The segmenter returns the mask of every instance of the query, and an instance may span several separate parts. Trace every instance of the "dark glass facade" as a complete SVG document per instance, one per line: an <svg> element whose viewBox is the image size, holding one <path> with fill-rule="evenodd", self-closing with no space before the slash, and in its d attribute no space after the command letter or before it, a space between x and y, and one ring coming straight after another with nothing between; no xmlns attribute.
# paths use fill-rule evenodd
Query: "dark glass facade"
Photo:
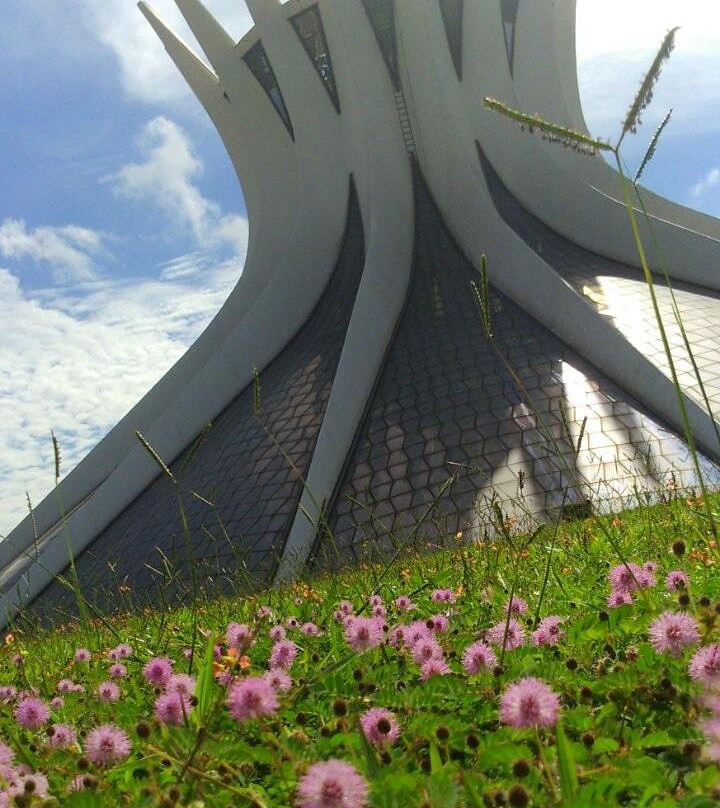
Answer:
<svg viewBox="0 0 720 808"><path fill-rule="evenodd" d="M519 4L519 0L500 0L503 32L509 68L512 76L514 70L515 29Z"/></svg>
<svg viewBox="0 0 720 808"><path fill-rule="evenodd" d="M399 75L396 34L394 0L362 0L363 4L389 72L394 87L397 91L401 86Z"/></svg>
<svg viewBox="0 0 720 808"><path fill-rule="evenodd" d="M376 559L409 541L418 546L445 544L461 531L466 539L478 539L492 530L493 500L508 508L508 499L516 500L515 512L528 515L528 523L563 509L569 514L586 511L592 501L632 496L633 485L665 485L668 463L688 458L682 443L641 411L639 406L530 315L491 287L490 306L493 339L487 340L470 284L479 276L454 242L421 179L416 180L416 235L414 264L407 302L380 378L329 513L329 536L320 536L315 549L315 563L321 567L351 560ZM578 425L587 417L581 443L583 468L577 466ZM495 487L505 480L499 500ZM503 271L491 265L491 273Z"/></svg>
<svg viewBox="0 0 720 808"><path fill-rule="evenodd" d="M441 14L450 51L458 78L462 80L462 56L463 22L464 0L439 0Z"/></svg>
<svg viewBox="0 0 720 808"><path fill-rule="evenodd" d="M336 111L340 113L340 102L330 53L323 25L321 14L317 5L313 5L296 15L289 18L306 52L311 60Z"/></svg>
<svg viewBox="0 0 720 808"><path fill-rule="evenodd" d="M254 414L254 384L247 387L218 417L184 472L180 472L190 447L170 465L180 480L180 489L189 525L190 547L184 538L175 489L162 473L75 561L84 594L104 610L123 607L123 591L129 588L133 602L175 600L190 590L193 567L199 586L220 593L239 581L251 588L270 581L295 514L302 488L301 476L306 475L323 418L364 263L364 237L358 202L353 189L344 240L334 273L319 303L302 329L260 375L260 418ZM36 599L32 609L46 616L53 611L74 612L74 597L58 583L53 583Z"/></svg>
<svg viewBox="0 0 720 808"><path fill-rule="evenodd" d="M265 91L290 135L294 139L294 132L291 119L273 69L262 42L258 41L242 57L257 80Z"/></svg>

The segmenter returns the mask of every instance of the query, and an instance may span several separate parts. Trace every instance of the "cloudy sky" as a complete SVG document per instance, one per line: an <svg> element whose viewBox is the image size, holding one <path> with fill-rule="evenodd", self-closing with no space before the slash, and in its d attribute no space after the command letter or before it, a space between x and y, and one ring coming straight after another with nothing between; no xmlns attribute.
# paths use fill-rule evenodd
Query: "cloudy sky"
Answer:
<svg viewBox="0 0 720 808"><path fill-rule="evenodd" d="M0 516L0 535L6 533L26 511L25 492L37 503L53 483L50 430L54 430L62 446L64 471L68 471L178 358L222 304L242 270L248 230L242 194L227 157L203 110L188 92L132 0L5 0L3 7L3 46L0 52L0 178ZM578 0L579 80L588 123L596 134L611 138L664 32L673 25L683 26L643 131L627 145L628 162L637 161L653 128L671 105L676 111L659 153L646 175L646 185L682 203L720 215L720 10L717 0L604 0ZM251 19L241 0L205 0L236 39L248 29ZM171 0L153 0L156 11L189 42L193 41Z"/></svg>

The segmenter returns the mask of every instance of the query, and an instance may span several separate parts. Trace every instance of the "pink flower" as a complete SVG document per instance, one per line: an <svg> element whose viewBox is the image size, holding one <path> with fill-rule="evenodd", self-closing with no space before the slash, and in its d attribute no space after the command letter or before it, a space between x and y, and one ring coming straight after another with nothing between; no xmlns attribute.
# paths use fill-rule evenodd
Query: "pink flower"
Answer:
<svg viewBox="0 0 720 808"><path fill-rule="evenodd" d="M131 743L126 733L118 727L112 724L106 724L97 727L89 732L85 741L85 754L90 761L97 765L104 765L124 760L129 756L131 749Z"/></svg>
<svg viewBox="0 0 720 808"><path fill-rule="evenodd" d="M511 619L507 625L507 634L506 631L506 621L504 620L498 623L487 631L487 640L493 644L502 647L504 639L506 650L513 650L523 645L525 641L525 633L523 628L517 620Z"/></svg>
<svg viewBox="0 0 720 808"><path fill-rule="evenodd" d="M557 721L559 710L559 698L548 685L534 677L527 677L509 685L502 696L500 714L501 721L517 729L532 727L547 727L554 726Z"/></svg>
<svg viewBox="0 0 720 808"><path fill-rule="evenodd" d="M630 563L617 565L610 570L609 577L612 588L616 590L631 592L641 588L646 588L654 585L656 581L653 572L632 562L628 562Z"/></svg>
<svg viewBox="0 0 720 808"><path fill-rule="evenodd" d="M22 796L31 793L39 800L43 800L49 796L48 790L49 786L47 778L42 773L34 773L30 771L21 771L18 769L15 777L9 778L9 784L5 793L9 799L4 805L14 805L23 803L16 802L14 798Z"/></svg>
<svg viewBox="0 0 720 808"><path fill-rule="evenodd" d="M382 618L384 619L387 615L387 611L384 605L378 604L372 608L372 616L378 618Z"/></svg>
<svg viewBox="0 0 720 808"><path fill-rule="evenodd" d="M70 725L64 724L56 724L52 726L52 733L49 737L48 744L54 748L68 748L75 744L77 739L75 731Z"/></svg>
<svg viewBox="0 0 720 808"><path fill-rule="evenodd" d="M91 652L85 648L80 648L76 650L74 656L74 660L79 663L83 663L91 661L92 656Z"/></svg>
<svg viewBox="0 0 720 808"><path fill-rule="evenodd" d="M720 686L720 644L714 644L699 649L694 655L690 663L689 670L689 674L692 679L699 682L708 687L716 687Z"/></svg>
<svg viewBox="0 0 720 808"><path fill-rule="evenodd" d="M126 666L120 663L115 663L109 667L109 676L114 679L118 679L123 678L127 675L127 671Z"/></svg>
<svg viewBox="0 0 720 808"><path fill-rule="evenodd" d="M108 681L100 684L97 689L98 699L103 702L114 702L119 700L120 696L120 688L113 682Z"/></svg>
<svg viewBox="0 0 720 808"><path fill-rule="evenodd" d="M624 605L628 605L633 602L633 598L629 591L617 589L614 589L608 597L607 602L608 607L615 608Z"/></svg>
<svg viewBox="0 0 720 808"><path fill-rule="evenodd" d="M159 722L169 725L179 725L183 723L191 711L192 707L188 697L182 693L176 691L163 694L156 699L154 706L154 715Z"/></svg>
<svg viewBox="0 0 720 808"><path fill-rule="evenodd" d="M166 692L171 693L178 693L189 699L194 695L196 684L195 678L187 674L172 674L166 685Z"/></svg>
<svg viewBox="0 0 720 808"><path fill-rule="evenodd" d="M298 652L298 648L296 644L289 640L280 640L273 645L271 652L269 666L271 668L282 668L287 670L291 667Z"/></svg>
<svg viewBox="0 0 720 808"><path fill-rule="evenodd" d="M286 636L286 632L285 628L281 625L276 625L271 628L268 633L271 640L276 641L283 640Z"/></svg>
<svg viewBox="0 0 720 808"><path fill-rule="evenodd" d="M259 716L270 714L276 711L279 707L275 691L269 682L263 678L249 677L235 683L230 687L228 697L228 704L230 715L238 721L242 721Z"/></svg>
<svg viewBox="0 0 720 808"><path fill-rule="evenodd" d="M43 726L48 720L50 716L50 711L47 705L41 700L37 698L32 697L21 700L16 706L14 711L15 719L20 726L26 729L37 729Z"/></svg>
<svg viewBox="0 0 720 808"><path fill-rule="evenodd" d="M403 625L397 625L389 632L388 639L388 643L395 648L402 648L406 643L406 631L407 627Z"/></svg>
<svg viewBox="0 0 720 808"><path fill-rule="evenodd" d="M59 696L54 696L50 702L50 706L55 710L61 709L64 705L64 699Z"/></svg>
<svg viewBox="0 0 720 808"><path fill-rule="evenodd" d="M229 647L234 648L241 652L249 648L253 641L253 635L249 626L235 622L230 622L227 627L226 634L226 640Z"/></svg>
<svg viewBox="0 0 720 808"><path fill-rule="evenodd" d="M282 668L275 668L263 674L263 677L271 686L276 692L285 692L291 690L293 682L291 678Z"/></svg>
<svg viewBox="0 0 720 808"><path fill-rule="evenodd" d="M157 657L150 660L143 668L143 674L146 680L151 684L164 687L172 674L172 667L173 663L170 659L163 657Z"/></svg>
<svg viewBox="0 0 720 808"><path fill-rule="evenodd" d="M346 621L344 634L346 640L352 649L357 652L362 652L380 645L383 638L382 621L375 618L369 618L359 617L349 623Z"/></svg>
<svg viewBox="0 0 720 808"><path fill-rule="evenodd" d="M492 670L498 662L495 654L491 647L482 641L477 641L466 648L462 660L463 669L470 675L474 675L479 673L483 670Z"/></svg>
<svg viewBox="0 0 720 808"><path fill-rule="evenodd" d="M540 621L538 627L532 634L532 641L535 646L553 646L557 645L560 639L564 634L562 627L563 618L558 616L549 616Z"/></svg>
<svg viewBox="0 0 720 808"><path fill-rule="evenodd" d="M668 591L672 592L689 588L690 580L687 574L680 570L674 570L669 572L666 578L666 587Z"/></svg>
<svg viewBox="0 0 720 808"><path fill-rule="evenodd" d="M342 614L346 616L350 615L354 613L354 608L351 602L346 600L344 600L339 603L339 610Z"/></svg>
<svg viewBox="0 0 720 808"><path fill-rule="evenodd" d="M289 628L296 628L298 627L299 623L296 617L292 616L291 616L286 619L286 626Z"/></svg>
<svg viewBox="0 0 720 808"><path fill-rule="evenodd" d="M421 665L433 659L441 659L444 655L441 647L437 640L432 636L428 636L420 639L413 647L412 652L414 663Z"/></svg>
<svg viewBox="0 0 720 808"><path fill-rule="evenodd" d="M424 683L430 678L437 675L445 675L450 673L451 671L444 659L440 658L432 658L424 663L421 668L420 678Z"/></svg>
<svg viewBox="0 0 720 808"><path fill-rule="evenodd" d="M426 624L430 630L436 633L444 633L448 631L449 627L449 620L443 615L435 615L427 619Z"/></svg>
<svg viewBox="0 0 720 808"><path fill-rule="evenodd" d="M369 788L367 781L351 764L336 759L332 759L311 766L299 782L295 804L299 808L363 808L367 803Z"/></svg>
<svg viewBox="0 0 720 808"><path fill-rule="evenodd" d="M426 621L420 620L414 622L405 628L404 633L404 638L406 646L411 652L417 642L431 636L431 631L427 626Z"/></svg>
<svg viewBox="0 0 720 808"><path fill-rule="evenodd" d="M456 603L456 598L455 593L450 589L436 589L431 594L431 599L433 602L444 603Z"/></svg>
<svg viewBox="0 0 720 808"><path fill-rule="evenodd" d="M371 608L378 606L383 605L382 598L378 595L373 595L368 598L368 603Z"/></svg>
<svg viewBox="0 0 720 808"><path fill-rule="evenodd" d="M14 751L8 746L0 741L0 767L6 767L11 766L15 755Z"/></svg>
<svg viewBox="0 0 720 808"><path fill-rule="evenodd" d="M400 611L406 612L411 611L417 609L416 603L415 605L409 596L405 595L401 595L394 601L396 608Z"/></svg>
<svg viewBox="0 0 720 808"><path fill-rule="evenodd" d="M386 744L392 745L396 741L400 734L400 728L394 715L391 711L381 708L373 708L363 714L360 718L360 723L363 732L368 741L376 746L382 746Z"/></svg>
<svg viewBox="0 0 720 808"><path fill-rule="evenodd" d="M307 636L318 636L320 633L320 631L316 624L312 622L308 622L303 624L300 629L301 633Z"/></svg>
<svg viewBox="0 0 720 808"><path fill-rule="evenodd" d="M504 611L507 615L508 611L513 615L518 616L527 613L528 609L526 601L519 597L513 596L511 600L504 605Z"/></svg>
<svg viewBox="0 0 720 808"><path fill-rule="evenodd" d="M132 654L132 648L128 643L124 643L108 651L107 654L108 659L112 661L117 661L129 658Z"/></svg>
<svg viewBox="0 0 720 808"><path fill-rule="evenodd" d="M695 620L685 612L675 613L667 611L653 621L649 628L650 641L654 649L659 653L666 653L675 657L681 656L685 648L699 642L700 634L698 626Z"/></svg>
<svg viewBox="0 0 720 808"><path fill-rule="evenodd" d="M57 691L61 693L66 693L73 692L75 687L75 683L70 679L65 678L60 680L57 685Z"/></svg>
<svg viewBox="0 0 720 808"><path fill-rule="evenodd" d="M11 702L15 698L17 694L17 688L11 685L0 686L0 701L7 703Z"/></svg>
<svg viewBox="0 0 720 808"><path fill-rule="evenodd" d="M258 607L256 614L258 620L263 620L272 617L273 613L272 609L266 605Z"/></svg>

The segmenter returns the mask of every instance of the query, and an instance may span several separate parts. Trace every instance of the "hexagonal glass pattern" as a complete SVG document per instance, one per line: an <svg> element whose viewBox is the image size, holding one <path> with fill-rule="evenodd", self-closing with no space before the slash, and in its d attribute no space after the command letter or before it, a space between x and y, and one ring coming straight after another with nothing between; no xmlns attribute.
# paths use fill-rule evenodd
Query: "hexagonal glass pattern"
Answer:
<svg viewBox="0 0 720 808"><path fill-rule="evenodd" d="M493 338L487 340L469 283L479 276L454 243L421 180L417 180L415 257L407 303L372 400L329 513L329 535L320 536L315 548L315 564L330 567L350 559L375 559L402 551L407 544L422 547L444 544L461 532L463 540L477 540L496 529L494 502L521 528L559 512L569 515L595 508L610 509L636 502L636 491L647 491L661 497L668 489L696 483L687 446L542 325L500 293L491 289L489 304ZM720 481L720 473L712 464L702 461L710 480Z"/></svg>
<svg viewBox="0 0 720 808"><path fill-rule="evenodd" d="M510 192L481 151L480 157L487 184L498 212L509 226L539 255L579 293L598 314L610 318L615 326L632 345L652 362L670 379L671 373L646 282L640 269L599 255L577 245L555 232L527 210ZM702 407L718 416L720 412L720 293L699 285L673 280L671 288L661 275L655 277L654 289L679 381L684 390ZM683 334L674 312L674 304L677 308L693 356L688 353Z"/></svg>
<svg viewBox="0 0 720 808"><path fill-rule="evenodd" d="M260 374L261 418L255 417L253 384L242 391L218 417L184 472L180 471L190 448L170 465L181 481L180 489L189 527L190 547L184 537L175 489L162 474L103 531L75 561L84 594L105 610L123 607L123 592L128 588L136 602L145 598L157 604L191 591L193 573L199 586L221 592L244 575L250 587L267 581L272 574L295 514L302 488L300 477L307 472L323 418L364 263L364 236L358 202L352 190L346 232L335 271L313 313L284 350ZM46 615L52 608L72 613L75 598L55 582L36 599L32 609Z"/></svg>

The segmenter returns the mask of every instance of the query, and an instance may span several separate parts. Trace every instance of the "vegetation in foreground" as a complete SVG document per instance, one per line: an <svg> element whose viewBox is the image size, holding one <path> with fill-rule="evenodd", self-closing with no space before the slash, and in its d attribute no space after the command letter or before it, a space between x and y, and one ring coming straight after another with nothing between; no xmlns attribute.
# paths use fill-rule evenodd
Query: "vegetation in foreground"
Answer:
<svg viewBox="0 0 720 808"><path fill-rule="evenodd" d="M297 806L301 808L440 808L490 806L712 806L720 795L720 602L716 546L697 500L678 499L615 516L545 527L531 535L515 535L509 523L501 541L456 549L432 555L405 555L390 566L369 566L245 599L237 598L118 619L86 621L47 632L17 626L6 636L0 666L0 805L132 806Z"/></svg>

